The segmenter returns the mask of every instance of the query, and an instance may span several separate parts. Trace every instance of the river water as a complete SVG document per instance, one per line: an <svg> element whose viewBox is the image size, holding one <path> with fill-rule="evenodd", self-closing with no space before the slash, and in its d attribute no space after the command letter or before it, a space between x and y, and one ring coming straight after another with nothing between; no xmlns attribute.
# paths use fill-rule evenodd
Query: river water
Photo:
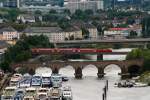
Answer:
<svg viewBox="0 0 150 100"><path fill-rule="evenodd" d="M114 83L119 80L120 80L120 76L117 74L121 72L120 68L116 65L112 65L114 64L107 66L104 71L106 74L103 79L98 79L97 76L97 70L95 66L93 65L89 65L84 68L82 72L83 72L83 79L79 80L75 79L74 76L74 70L72 66L67 66L63 68L60 69L59 73L65 76L69 77L69 81L63 83L63 86L71 86L73 94L73 100L102 100L103 87L105 86L105 80L107 79L109 82L109 88L107 98L107 100L150 100L150 87L136 88L120 88L114 87ZM118 57L118 56L107 55L103 58L107 60L110 59L121 60L125 59L125 56L123 55ZM48 68L38 68L36 71L37 74L47 73L51 73L51 70Z"/></svg>

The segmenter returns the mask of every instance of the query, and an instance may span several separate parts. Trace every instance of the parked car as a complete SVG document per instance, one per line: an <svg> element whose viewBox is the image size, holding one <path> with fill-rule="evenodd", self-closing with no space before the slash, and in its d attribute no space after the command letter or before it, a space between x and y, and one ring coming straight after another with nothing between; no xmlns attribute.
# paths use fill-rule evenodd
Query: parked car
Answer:
<svg viewBox="0 0 150 100"><path fill-rule="evenodd" d="M70 79L66 76L62 76L62 81L68 81Z"/></svg>

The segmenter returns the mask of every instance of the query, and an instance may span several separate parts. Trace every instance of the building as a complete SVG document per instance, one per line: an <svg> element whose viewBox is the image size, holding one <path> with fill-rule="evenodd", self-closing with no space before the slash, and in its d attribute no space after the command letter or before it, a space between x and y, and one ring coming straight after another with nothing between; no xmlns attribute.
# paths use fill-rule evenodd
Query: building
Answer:
<svg viewBox="0 0 150 100"><path fill-rule="evenodd" d="M65 40L69 40L82 39L83 38L82 31L80 28L76 27L71 27L69 28L64 30Z"/></svg>
<svg viewBox="0 0 150 100"><path fill-rule="evenodd" d="M64 3L64 0L23 0L22 3L22 5L27 5L28 6L32 5L37 6L44 6L48 5L57 6L63 7Z"/></svg>
<svg viewBox="0 0 150 100"><path fill-rule="evenodd" d="M97 39L98 35L98 33L97 29L94 25L86 23L87 24L84 24L83 28L84 26L87 30L88 28L89 33L89 37L92 39Z"/></svg>
<svg viewBox="0 0 150 100"><path fill-rule="evenodd" d="M104 36L108 37L106 38L115 39L122 39L128 37L130 32L129 29L130 28L111 28L109 29L104 31Z"/></svg>
<svg viewBox="0 0 150 100"><path fill-rule="evenodd" d="M65 7L53 6L49 5L45 6L35 6L31 5L29 6L24 6L20 7L20 9L21 11L34 12L38 10L42 12L42 13L46 13L50 11L51 10L56 10L56 12L63 12L66 8Z"/></svg>
<svg viewBox="0 0 150 100"><path fill-rule="evenodd" d="M24 33L28 36L39 35L46 35L49 39L51 41L64 41L65 37L64 39L64 34L62 29L59 27L30 27L26 28L23 32Z"/></svg>
<svg viewBox="0 0 150 100"><path fill-rule="evenodd" d="M19 34L14 28L10 27L7 27L0 29L0 40L8 41L12 41L18 39L19 39Z"/></svg>
<svg viewBox="0 0 150 100"><path fill-rule="evenodd" d="M87 23L80 21L76 21L72 22L72 25L80 28L80 29L84 28L88 30L89 32L89 37L92 39L96 39L98 37L98 33L97 28L93 25L89 23ZM83 36L82 35L82 37L83 37Z"/></svg>
<svg viewBox="0 0 150 100"><path fill-rule="evenodd" d="M94 12L99 9L104 9L104 7L103 0L94 0L80 1L82 0L78 1L79 0L75 1L67 1L69 2L65 5L64 6L72 12L70 13L74 13L77 9L84 10L82 11L89 9L93 10Z"/></svg>
<svg viewBox="0 0 150 100"><path fill-rule="evenodd" d="M31 15L27 15L26 14L22 15L19 15L17 18L17 20L22 22L23 23L35 23L35 17Z"/></svg>
<svg viewBox="0 0 150 100"><path fill-rule="evenodd" d="M5 0L3 3L3 7L8 7L15 8L19 8L20 6L20 0Z"/></svg>

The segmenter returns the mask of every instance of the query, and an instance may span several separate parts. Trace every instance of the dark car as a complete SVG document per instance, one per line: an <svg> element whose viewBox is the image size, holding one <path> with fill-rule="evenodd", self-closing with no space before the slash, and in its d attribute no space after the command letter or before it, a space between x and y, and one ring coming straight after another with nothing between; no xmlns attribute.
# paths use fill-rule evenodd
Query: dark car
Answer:
<svg viewBox="0 0 150 100"><path fill-rule="evenodd" d="M68 81L70 79L68 77L64 76L62 77L62 81Z"/></svg>

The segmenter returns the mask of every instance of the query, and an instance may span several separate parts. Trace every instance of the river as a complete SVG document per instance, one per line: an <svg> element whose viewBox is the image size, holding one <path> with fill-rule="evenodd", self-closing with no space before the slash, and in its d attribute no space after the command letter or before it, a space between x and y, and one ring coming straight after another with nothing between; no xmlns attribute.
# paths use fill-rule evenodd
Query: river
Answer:
<svg viewBox="0 0 150 100"><path fill-rule="evenodd" d="M83 70L83 79L79 80L75 79L74 76L74 68L73 70L72 66L66 66L65 68L61 68L59 72L61 74L65 76L69 77L69 81L63 83L63 86L71 86L73 94L73 100L102 100L103 87L104 87L106 78L109 82L109 87L107 100L150 100L150 94L149 96L150 88L150 87L136 88L120 88L114 87L114 83L119 80L120 80L120 76L117 74L121 72L120 68L116 65L112 65L114 64L107 66L104 71L106 74L104 78L102 79L98 79L97 76L97 70L95 66L94 65L90 65L86 66ZM110 59L121 60L125 59L125 56L123 55L121 56L107 55L103 57L107 60ZM45 73L51 73L51 70L48 68L38 68L36 71L36 73L40 74Z"/></svg>

